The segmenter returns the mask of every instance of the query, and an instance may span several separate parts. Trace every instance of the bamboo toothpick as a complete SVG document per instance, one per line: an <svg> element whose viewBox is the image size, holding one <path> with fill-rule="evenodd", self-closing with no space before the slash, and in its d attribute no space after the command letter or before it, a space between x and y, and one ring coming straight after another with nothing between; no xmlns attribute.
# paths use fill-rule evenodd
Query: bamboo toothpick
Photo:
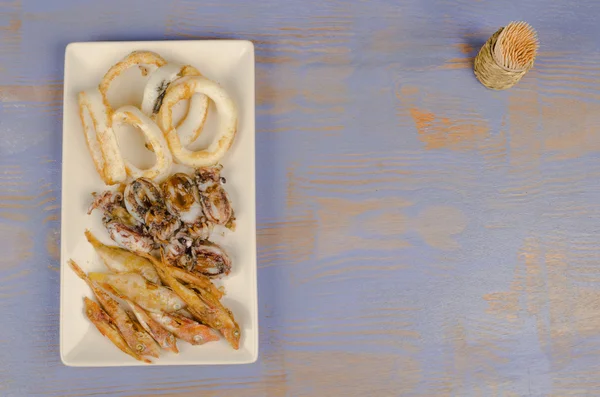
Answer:
<svg viewBox="0 0 600 397"><path fill-rule="evenodd" d="M539 45L536 31L530 25L525 22L512 22L505 27L499 36L494 49L494 57L497 63L510 70L518 71L526 69L535 59Z"/></svg>

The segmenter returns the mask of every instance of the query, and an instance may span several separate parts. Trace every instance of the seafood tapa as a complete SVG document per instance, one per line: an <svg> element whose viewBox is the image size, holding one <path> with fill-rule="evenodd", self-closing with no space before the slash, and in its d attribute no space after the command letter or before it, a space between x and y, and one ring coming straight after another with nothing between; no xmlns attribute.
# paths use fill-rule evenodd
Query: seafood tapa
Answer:
<svg viewBox="0 0 600 397"><path fill-rule="evenodd" d="M150 335L145 332L139 323L133 321L119 303L87 276L83 270L71 259L69 263L75 274L88 284L102 307L110 317L131 349L144 356L159 357L159 348Z"/></svg>
<svg viewBox="0 0 600 397"><path fill-rule="evenodd" d="M87 317L96 327L100 333L106 337L119 349L137 360L148 363L152 362L142 357L130 348L107 313L95 302L88 298L84 297L85 312Z"/></svg>
<svg viewBox="0 0 600 397"><path fill-rule="evenodd" d="M187 310L197 319L202 323L212 328L219 330L235 350L239 349L239 342L241 335L240 328L233 318L232 313L228 310L216 310L212 308L205 302L193 291L178 281L173 275L170 267L162 261L149 256L148 257L152 262L164 283L173 289L188 305Z"/></svg>
<svg viewBox="0 0 600 397"><path fill-rule="evenodd" d="M174 334L179 338L193 345L201 345L213 341L217 341L220 339L212 330L212 329L189 318L175 313L148 313L154 320L162 325L166 329Z"/></svg>
<svg viewBox="0 0 600 397"><path fill-rule="evenodd" d="M90 279L102 284L107 284L148 311L160 311L173 312L182 309L186 307L186 302L173 291L163 286L154 284L150 282L137 273L130 273L116 274L108 273L92 272L88 274Z"/></svg>
<svg viewBox="0 0 600 397"><path fill-rule="evenodd" d="M128 299L123 297L123 299L129 306L137 319L142 326L155 340L163 349L178 353L178 350L175 336L170 332L151 316L151 315L138 305Z"/></svg>
<svg viewBox="0 0 600 397"><path fill-rule="evenodd" d="M151 282L156 284L160 284L160 279L152 264L145 258L135 254L125 249L118 247L105 245L101 242L87 229L85 235L88 241L94 248L108 269L116 273L124 273L133 272L138 273Z"/></svg>

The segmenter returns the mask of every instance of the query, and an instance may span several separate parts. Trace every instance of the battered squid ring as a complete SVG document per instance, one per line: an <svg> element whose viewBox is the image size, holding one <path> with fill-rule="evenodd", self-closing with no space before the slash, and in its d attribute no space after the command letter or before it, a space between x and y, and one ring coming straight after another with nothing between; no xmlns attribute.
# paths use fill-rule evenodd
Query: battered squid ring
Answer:
<svg viewBox="0 0 600 397"><path fill-rule="evenodd" d="M152 147L156 157L156 163L148 169L143 170L138 168L129 161L125 160L125 167L128 174L134 178L146 178L159 181L165 178L169 173L171 169L173 161L171 153L162 132L153 121L134 106L127 105L120 108L115 111L112 116L113 125L124 124L129 124L141 130Z"/></svg>
<svg viewBox="0 0 600 397"><path fill-rule="evenodd" d="M188 65L184 66L176 63L168 63L152 72L146 85L144 91L141 109L147 116L154 118L159 111L162 105L165 93L170 86L176 85L181 77L188 76L201 76L201 74L195 67ZM178 133L183 146L187 146L198 138L203 128L208 111L208 98L203 94L196 94L191 97L187 113L183 120L177 126Z"/></svg>
<svg viewBox="0 0 600 397"><path fill-rule="evenodd" d="M127 176L125 167L114 132L110 126L111 122L107 109L103 102L102 97L98 88L78 93L79 113L88 148L98 173L106 184L111 185L125 181ZM91 126L87 121L85 115L86 110L89 114L92 124Z"/></svg>
<svg viewBox="0 0 600 397"><path fill-rule="evenodd" d="M225 90L216 83L204 77L194 76L182 79L180 83L168 89L157 117L158 123L166 137L172 153L176 161L182 164L196 168L214 165L222 158L230 147L236 134L238 117L236 106ZM201 93L206 95L215 103L219 116L219 128L217 136L207 149L192 151L184 147L177 133L177 128L173 126L172 117L172 107L181 100L188 99L195 93Z"/></svg>
<svg viewBox="0 0 600 397"><path fill-rule="evenodd" d="M158 67L163 66L167 64L166 60L156 53L148 51L133 51L123 59L111 67L104 76L99 85L99 90L102 96L103 101L109 112L112 110L107 98L107 93L111 83L114 79L130 67L136 65L140 66L151 65ZM147 70L142 70L142 74L148 74Z"/></svg>

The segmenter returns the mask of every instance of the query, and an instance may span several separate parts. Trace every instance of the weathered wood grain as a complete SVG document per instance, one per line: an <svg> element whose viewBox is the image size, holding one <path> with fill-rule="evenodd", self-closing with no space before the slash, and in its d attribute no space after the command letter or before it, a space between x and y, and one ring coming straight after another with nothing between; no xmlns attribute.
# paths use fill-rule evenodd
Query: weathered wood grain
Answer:
<svg viewBox="0 0 600 397"><path fill-rule="evenodd" d="M446 1L240 1L213 2L140 0L102 2L19 0L0 3L0 313L3 319L0 331L0 396L168 395L173 396L591 396L600 395L600 278L598 233L600 222L600 111L598 2ZM243 37L256 45L258 225L260 360L251 366L75 369L63 367L58 357L59 223L62 69L65 44L72 41ZM482 43L499 27L516 18L526 20L538 30L542 48L533 70L510 92L486 91L472 75L471 62Z"/></svg>

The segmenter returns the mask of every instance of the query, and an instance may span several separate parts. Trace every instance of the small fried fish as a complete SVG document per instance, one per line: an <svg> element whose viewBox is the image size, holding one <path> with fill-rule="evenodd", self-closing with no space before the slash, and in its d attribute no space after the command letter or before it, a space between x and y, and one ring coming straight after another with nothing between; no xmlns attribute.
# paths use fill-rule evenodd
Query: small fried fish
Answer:
<svg viewBox="0 0 600 397"><path fill-rule="evenodd" d="M125 249L118 247L105 245L101 242L87 229L85 235L88 241L94 248L108 269L116 273L127 273L131 272L138 273L151 282L156 284L160 284L160 279L152 264L148 260Z"/></svg>
<svg viewBox="0 0 600 397"><path fill-rule="evenodd" d="M185 269L170 265L167 265L172 272L173 276L183 282L188 284L190 288L191 288L197 291L203 291L207 294L209 294L217 300L220 300L224 294L211 281L208 277L190 272Z"/></svg>
<svg viewBox="0 0 600 397"><path fill-rule="evenodd" d="M148 313L151 317L169 331L176 335L179 338L193 345L199 345L213 341L217 341L220 339L210 328L191 319L175 313Z"/></svg>
<svg viewBox="0 0 600 397"><path fill-rule="evenodd" d="M210 327L219 330L235 350L239 349L239 344L241 333L239 326L235 321L231 312L220 305L220 308L213 304L210 306L198 296L195 292L179 282L175 277L164 259L160 261L148 255L148 259L151 260L163 282L167 285L187 303L187 309L196 319ZM212 308L211 306L217 307L217 309Z"/></svg>
<svg viewBox="0 0 600 397"><path fill-rule="evenodd" d="M137 304L126 298L122 299L128 304L135 316L142 326L156 341L163 349L178 353L178 350L175 336L147 312Z"/></svg>
<svg viewBox="0 0 600 397"><path fill-rule="evenodd" d="M149 360L142 357L130 348L108 315L97 303L86 297L84 297L85 309L86 315L90 321L94 324L101 334L108 338L115 346L125 353L140 361L151 363Z"/></svg>
<svg viewBox="0 0 600 397"><path fill-rule="evenodd" d="M185 308L186 302L175 293L166 287L157 285L150 282L137 273L131 273L115 274L91 272L88 277L94 281L104 284L108 284L121 294L130 299L146 310L160 312L158 311L173 312Z"/></svg>
<svg viewBox="0 0 600 397"><path fill-rule="evenodd" d="M102 307L110 317L131 349L143 356L150 356L158 358L160 349L152 337L145 332L139 323L133 321L119 303L87 276L79 266L73 260L69 260L69 264L76 274L89 285Z"/></svg>

